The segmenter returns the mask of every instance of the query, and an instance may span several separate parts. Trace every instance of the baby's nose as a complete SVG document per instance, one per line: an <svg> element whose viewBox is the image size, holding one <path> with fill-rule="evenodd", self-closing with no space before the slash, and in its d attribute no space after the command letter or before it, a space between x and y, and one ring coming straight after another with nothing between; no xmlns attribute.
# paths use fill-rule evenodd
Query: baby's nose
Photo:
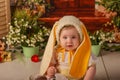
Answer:
<svg viewBox="0 0 120 80"><path fill-rule="evenodd" d="M70 38L68 38L67 42L70 43L72 43L72 39Z"/></svg>

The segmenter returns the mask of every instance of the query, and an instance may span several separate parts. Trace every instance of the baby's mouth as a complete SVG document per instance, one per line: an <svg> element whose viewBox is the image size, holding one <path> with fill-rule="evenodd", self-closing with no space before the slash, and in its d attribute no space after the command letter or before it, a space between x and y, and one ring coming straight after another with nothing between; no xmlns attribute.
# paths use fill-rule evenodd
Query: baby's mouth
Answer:
<svg viewBox="0 0 120 80"><path fill-rule="evenodd" d="M72 45L67 45L67 47L72 47Z"/></svg>

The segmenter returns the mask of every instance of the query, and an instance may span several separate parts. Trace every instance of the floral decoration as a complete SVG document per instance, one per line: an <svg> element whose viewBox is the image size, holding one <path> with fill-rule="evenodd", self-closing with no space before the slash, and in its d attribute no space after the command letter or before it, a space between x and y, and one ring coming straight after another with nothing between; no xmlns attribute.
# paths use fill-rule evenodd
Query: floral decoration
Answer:
<svg viewBox="0 0 120 80"><path fill-rule="evenodd" d="M50 29L46 28L43 24L42 22L38 21L38 17L36 16L31 15L33 14L27 14L29 13L25 10L18 9L18 11L17 9L14 15L14 17L11 24L10 23L9 33L6 35L5 40L6 38L6 42L8 45L12 45L14 46L19 45L27 47L27 46L31 47L29 46L33 47L36 46L40 46L40 48L43 48L45 46L47 38L48 38L50 31Z"/></svg>
<svg viewBox="0 0 120 80"><path fill-rule="evenodd" d="M5 62L12 61L11 52L5 51L6 47L6 42L5 44L4 40L0 39L0 62Z"/></svg>
<svg viewBox="0 0 120 80"><path fill-rule="evenodd" d="M51 7L51 4L49 3L45 0L17 0L16 2L16 6L17 8L26 9L26 10L34 15L36 15L40 17L44 15L45 13L50 11Z"/></svg>
<svg viewBox="0 0 120 80"><path fill-rule="evenodd" d="M102 30L98 30L93 33L88 32L90 33L89 34L92 46L93 45L101 45L106 42L112 42L114 39L113 35L114 37L113 32L107 32Z"/></svg>

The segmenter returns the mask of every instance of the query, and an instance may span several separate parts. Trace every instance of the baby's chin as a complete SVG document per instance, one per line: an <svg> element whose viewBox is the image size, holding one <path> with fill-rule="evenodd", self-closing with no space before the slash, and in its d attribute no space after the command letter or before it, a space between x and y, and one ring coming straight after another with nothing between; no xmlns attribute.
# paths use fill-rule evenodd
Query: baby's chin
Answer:
<svg viewBox="0 0 120 80"><path fill-rule="evenodd" d="M70 48L66 49L66 51L75 51L77 49L75 48Z"/></svg>

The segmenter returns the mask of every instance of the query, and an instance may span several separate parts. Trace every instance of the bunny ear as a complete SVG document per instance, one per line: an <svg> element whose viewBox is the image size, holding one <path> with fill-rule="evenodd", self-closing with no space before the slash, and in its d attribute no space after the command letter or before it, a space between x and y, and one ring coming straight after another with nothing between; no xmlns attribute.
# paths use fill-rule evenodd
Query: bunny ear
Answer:
<svg viewBox="0 0 120 80"><path fill-rule="evenodd" d="M69 74L75 78L80 78L84 76L86 72L88 65L89 59L91 52L91 43L89 37L87 33L87 31L83 23L82 25L80 25L82 29L83 36L83 40L80 45L77 49L74 56L73 61L71 65L70 71Z"/></svg>
<svg viewBox="0 0 120 80"><path fill-rule="evenodd" d="M53 53L53 50L56 42L56 38L55 34L56 36L55 32L58 22L56 22L53 27L50 34L46 47L44 53L41 63L40 70L40 75L44 75L51 61Z"/></svg>

